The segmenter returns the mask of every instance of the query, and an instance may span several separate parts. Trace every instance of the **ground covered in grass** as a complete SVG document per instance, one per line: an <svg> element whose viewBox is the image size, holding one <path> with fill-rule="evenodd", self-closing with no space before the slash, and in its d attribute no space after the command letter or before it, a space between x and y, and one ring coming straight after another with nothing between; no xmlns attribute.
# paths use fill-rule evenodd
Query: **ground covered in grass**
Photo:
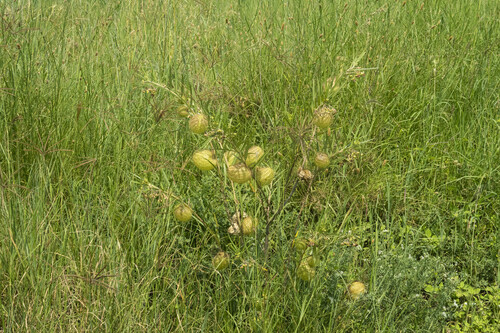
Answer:
<svg viewBox="0 0 500 333"><path fill-rule="evenodd" d="M0 2L0 332L59 332L84 331L147 332L155 331L258 332L497 332L500 328L499 216L500 208L500 3L494 0L474 1L204 1L34 1L25 0ZM244 161L247 149L257 144L265 153L246 184L232 183L223 153L232 151ZM211 171L200 171L191 161L196 150L214 150L218 165ZM259 222L251 235L242 235L230 218L239 210ZM193 133L182 113L206 115L209 127ZM258 167L271 167L276 172L270 185L260 187L256 181ZM194 210L189 222L178 221L172 213L180 202ZM320 110L336 110L331 123L321 130L315 117ZM213 259L221 250L230 256L228 268L215 270ZM327 153L330 163L325 170L313 164L317 152ZM355 280L364 284L366 290L357 298L347 291Z"/></svg>

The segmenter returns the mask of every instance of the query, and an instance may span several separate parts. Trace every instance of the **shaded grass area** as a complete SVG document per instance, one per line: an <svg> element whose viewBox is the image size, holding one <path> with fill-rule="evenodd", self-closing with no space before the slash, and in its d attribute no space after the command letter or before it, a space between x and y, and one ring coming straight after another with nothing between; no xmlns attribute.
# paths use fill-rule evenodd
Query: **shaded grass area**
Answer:
<svg viewBox="0 0 500 333"><path fill-rule="evenodd" d="M7 331L172 331L439 331L446 328L495 332L499 325L499 155L500 144L499 79L499 6L496 1L399 1L332 3L326 1L268 2L86 1L19 1L0 4L0 238L0 328ZM270 228L269 260L262 255L264 228L252 239L229 237L227 209L235 209L230 183L212 173L200 173L189 161L194 150L211 147L217 138L241 151L256 143L266 150L266 162L278 171L274 183L265 193L274 210L287 203ZM315 240L321 260L312 283L297 280L292 243L297 234ZM318 174L311 188L301 182L292 194L292 164L321 150L332 156L332 167ZM189 99L210 118L211 133L204 136L193 135L177 112L179 95ZM338 109L330 133L315 132L310 125L313 110L326 103ZM183 226L171 216L174 195L190 202L199 217ZM246 210L264 216L264 206L248 185L234 190ZM231 269L219 273L212 268L211 257L221 248L232 255ZM344 290L355 279L368 285L368 293L356 302L348 299Z"/></svg>

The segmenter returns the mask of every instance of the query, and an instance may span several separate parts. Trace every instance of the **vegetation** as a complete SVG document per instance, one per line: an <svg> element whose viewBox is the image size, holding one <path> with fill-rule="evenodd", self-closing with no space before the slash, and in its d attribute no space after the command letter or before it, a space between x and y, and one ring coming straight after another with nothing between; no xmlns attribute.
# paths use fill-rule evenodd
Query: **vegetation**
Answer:
<svg viewBox="0 0 500 333"><path fill-rule="evenodd" d="M1 1L0 7L0 332L60 332L85 331L146 332L157 331L256 332L498 332L500 328L500 199L500 2L492 0L472 1L214 1L36 1Z"/></svg>

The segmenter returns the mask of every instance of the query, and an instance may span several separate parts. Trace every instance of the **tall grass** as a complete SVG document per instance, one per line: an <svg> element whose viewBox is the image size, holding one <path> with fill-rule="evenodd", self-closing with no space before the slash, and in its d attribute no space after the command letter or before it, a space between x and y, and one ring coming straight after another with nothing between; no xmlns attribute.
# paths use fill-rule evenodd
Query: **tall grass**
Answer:
<svg viewBox="0 0 500 333"><path fill-rule="evenodd" d="M496 1L273 1L27 1L3 1L0 6L0 329L5 332L100 331L260 331L265 332L296 331L439 331L449 329L496 331L499 327L499 264L500 60L500 4ZM266 151L265 161L278 171L262 202L247 185L228 193L228 181L196 170L190 161L193 152L219 141L243 150L257 143ZM265 229L261 223L256 238L230 237L227 211L237 209L234 197L246 211L265 219L265 207L279 213L269 228L268 256L263 255ZM293 242L297 237L312 238L322 259L310 283L297 279ZM332 165L327 172L318 172L312 187L301 181L293 188L298 162L320 150L332 155ZM211 133L203 137L190 133L185 120L176 114L181 95L210 117ZM309 126L314 109L324 104L338 109L330 133L316 132ZM171 216L176 197L190 202L199 217L182 225ZM212 256L221 249L232 255L231 268L220 273L212 268ZM364 281L369 292L356 301L349 299L345 288L354 280Z"/></svg>

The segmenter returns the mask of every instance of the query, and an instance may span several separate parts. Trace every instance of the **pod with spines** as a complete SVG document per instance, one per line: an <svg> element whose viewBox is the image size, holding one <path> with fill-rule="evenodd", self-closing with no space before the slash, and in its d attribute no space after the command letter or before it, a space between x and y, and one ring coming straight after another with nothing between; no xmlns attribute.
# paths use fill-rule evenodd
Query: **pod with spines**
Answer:
<svg viewBox="0 0 500 333"><path fill-rule="evenodd" d="M182 117L186 117L185 118L189 116L189 108L188 106L183 104L184 105L180 105L177 109L177 114Z"/></svg>
<svg viewBox="0 0 500 333"><path fill-rule="evenodd" d="M295 240L294 238L293 245L294 249L301 255L306 251L308 247L308 243L306 239L302 238L296 238Z"/></svg>
<svg viewBox="0 0 500 333"><path fill-rule="evenodd" d="M303 262L310 266L310 267L315 268L319 263L319 258L315 255L310 255L303 259Z"/></svg>
<svg viewBox="0 0 500 333"><path fill-rule="evenodd" d="M241 163L241 161L238 157L237 153L233 151L226 151L224 154L224 159L228 167L236 164Z"/></svg>

